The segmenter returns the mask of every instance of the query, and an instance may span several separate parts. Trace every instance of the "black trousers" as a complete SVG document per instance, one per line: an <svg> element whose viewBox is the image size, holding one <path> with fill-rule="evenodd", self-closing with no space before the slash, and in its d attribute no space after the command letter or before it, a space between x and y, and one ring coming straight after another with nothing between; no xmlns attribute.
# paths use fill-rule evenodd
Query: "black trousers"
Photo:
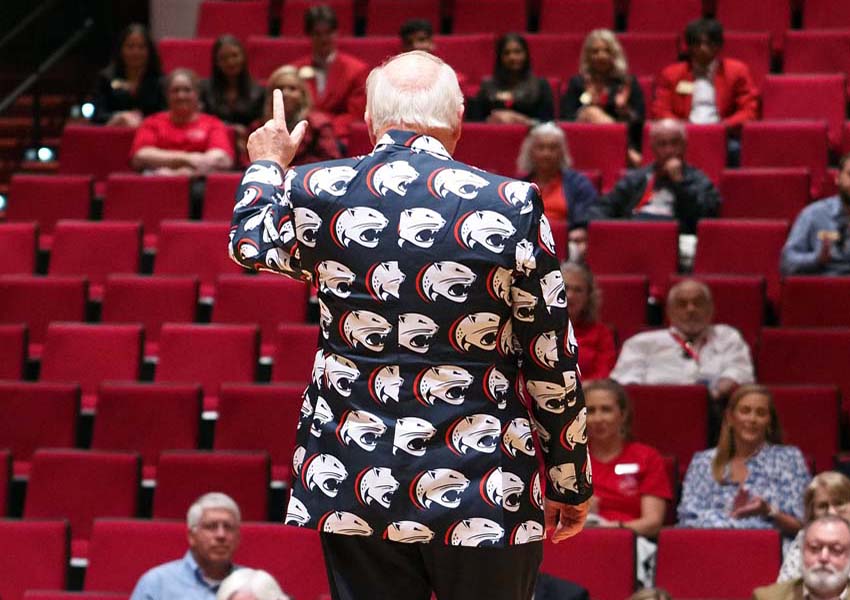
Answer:
<svg viewBox="0 0 850 600"><path fill-rule="evenodd" d="M322 533L321 538L331 592L332 600L429 600L434 593L439 600L530 600L533 594L537 572L542 560L543 544L539 542L501 548L474 548L445 546L439 543L423 544L417 543L405 544L368 537Z"/></svg>

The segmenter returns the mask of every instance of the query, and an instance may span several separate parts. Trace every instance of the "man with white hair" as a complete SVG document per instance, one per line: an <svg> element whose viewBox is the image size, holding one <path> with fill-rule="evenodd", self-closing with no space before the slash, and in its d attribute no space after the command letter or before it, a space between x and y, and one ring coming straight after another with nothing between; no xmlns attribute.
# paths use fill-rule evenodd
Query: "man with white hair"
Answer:
<svg viewBox="0 0 850 600"><path fill-rule="evenodd" d="M222 582L217 594L217 600L290 600L288 596L282 591L278 583L271 574L265 571L246 568L242 568L235 571Z"/></svg>
<svg viewBox="0 0 850 600"><path fill-rule="evenodd" d="M680 233L695 234L698 219L717 216L721 200L717 189L705 173L685 162L685 155L687 139L685 125L680 121L673 119L663 119L652 124L650 128L650 145L655 161L648 166L630 171L621 179L609 193L601 197L590 209L590 220L610 219L678 220Z"/></svg>
<svg viewBox="0 0 850 600"><path fill-rule="evenodd" d="M304 134L303 122L287 131L281 95L274 93L275 116L249 138L250 165L237 192L229 251L240 265L316 281L322 317L313 377L305 392L293 464L294 480L286 523L320 530L333 599L358 600L365 598L452 599L527 600L532 594L546 528L555 542L579 532L586 514L592 476L583 428L584 402L576 371L576 344L569 327L565 295L550 228L536 186L488 173L451 158L461 132L463 98L454 71L436 56L416 50L389 59L368 76L365 120L375 147L369 155L287 169ZM536 427L544 449L546 485L542 482L532 427ZM562 435L572 425L576 435Z"/></svg>
<svg viewBox="0 0 850 600"><path fill-rule="evenodd" d="M224 493L212 492L199 497L188 510L187 519L189 549L183 558L160 565L149 570L138 581L130 600L215 600L220 583L237 568L231 560L240 542L240 511L234 500Z"/></svg>
<svg viewBox="0 0 850 600"><path fill-rule="evenodd" d="M802 549L802 577L795 580L758 588L753 591L753 600L835 600L847 598L850 572L850 524L838 515L827 515L810 522L805 528Z"/></svg>

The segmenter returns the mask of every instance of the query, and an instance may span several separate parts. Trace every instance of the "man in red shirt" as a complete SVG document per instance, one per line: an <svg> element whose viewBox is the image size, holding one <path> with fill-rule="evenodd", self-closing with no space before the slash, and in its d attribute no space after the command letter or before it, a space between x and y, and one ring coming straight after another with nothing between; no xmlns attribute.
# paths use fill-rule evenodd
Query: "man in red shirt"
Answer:
<svg viewBox="0 0 850 600"><path fill-rule="evenodd" d="M229 169L234 163L234 142L226 126L217 118L200 112L199 93L199 83L195 74L187 69L177 68L166 79L168 110L154 114L144 120L136 132L130 155L131 165L136 169L162 174L186 174L193 175Z"/></svg>

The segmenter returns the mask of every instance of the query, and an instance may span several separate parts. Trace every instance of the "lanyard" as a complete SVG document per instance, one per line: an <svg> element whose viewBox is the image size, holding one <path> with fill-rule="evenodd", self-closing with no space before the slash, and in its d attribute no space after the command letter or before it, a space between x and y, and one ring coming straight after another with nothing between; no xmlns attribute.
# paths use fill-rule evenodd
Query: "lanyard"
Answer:
<svg viewBox="0 0 850 600"><path fill-rule="evenodd" d="M638 204L633 209L633 214L637 214L645 205L649 203L655 191L654 188L655 179L655 175L653 173L647 180L645 190Z"/></svg>
<svg viewBox="0 0 850 600"><path fill-rule="evenodd" d="M673 338L686 354L698 364L699 362L699 351L695 348L693 344L682 338L679 334L672 330L670 330L670 334Z"/></svg>

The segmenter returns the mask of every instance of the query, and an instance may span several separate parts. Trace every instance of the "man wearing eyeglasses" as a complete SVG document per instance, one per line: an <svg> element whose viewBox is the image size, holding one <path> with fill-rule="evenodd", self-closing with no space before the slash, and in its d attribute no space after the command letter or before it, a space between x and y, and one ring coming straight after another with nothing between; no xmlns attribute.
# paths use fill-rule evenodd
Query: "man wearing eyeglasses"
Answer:
<svg viewBox="0 0 850 600"><path fill-rule="evenodd" d="M213 492L201 496L190 508L187 515L189 549L183 558L154 567L141 577L132 593L131 600L214 600L221 581L237 568L231 561L240 541L240 510L233 499L223 493Z"/></svg>

